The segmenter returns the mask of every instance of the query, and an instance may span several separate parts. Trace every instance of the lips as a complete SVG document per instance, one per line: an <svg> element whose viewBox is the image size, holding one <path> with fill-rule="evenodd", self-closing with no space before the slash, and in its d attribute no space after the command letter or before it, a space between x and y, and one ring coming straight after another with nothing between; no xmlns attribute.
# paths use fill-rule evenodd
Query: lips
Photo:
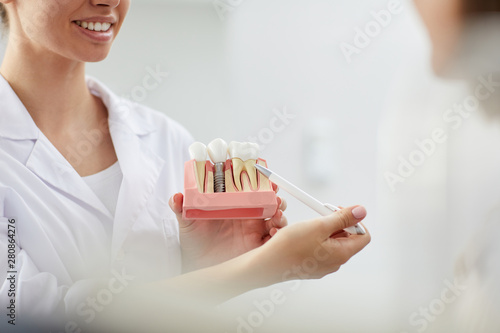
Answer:
<svg viewBox="0 0 500 333"><path fill-rule="evenodd" d="M107 44L113 41L115 33L114 32L114 23L109 22L109 20L106 22L102 21L97 21L97 19L89 19L84 21L73 21L72 23L75 28L79 34L88 40L97 43L103 43Z"/></svg>

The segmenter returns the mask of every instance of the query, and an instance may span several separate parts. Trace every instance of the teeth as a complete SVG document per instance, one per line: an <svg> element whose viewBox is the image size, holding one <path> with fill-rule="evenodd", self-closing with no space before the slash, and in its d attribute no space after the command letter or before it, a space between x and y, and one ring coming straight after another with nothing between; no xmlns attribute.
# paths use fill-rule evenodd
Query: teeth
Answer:
<svg viewBox="0 0 500 333"><path fill-rule="evenodd" d="M214 139L208 146L208 153L213 163L222 163L226 161L227 157L227 144L224 140L220 139Z"/></svg>
<svg viewBox="0 0 500 333"><path fill-rule="evenodd" d="M228 149L230 156L232 160L233 170L233 174L236 186L239 191L247 191L250 189L243 189L241 182L241 175L243 171L245 171L250 181L251 187L254 191L258 189L257 172L255 165L259 156L259 148L258 144L254 143L247 143L231 142Z"/></svg>
<svg viewBox="0 0 500 333"><path fill-rule="evenodd" d="M105 22L107 23L102 23L102 31L106 31L105 32L109 30L111 26L111 23L109 23Z"/></svg>
<svg viewBox="0 0 500 333"><path fill-rule="evenodd" d="M224 140L220 139L214 139L208 146L208 153L211 159L214 164L214 192L218 193L221 192L225 192L225 184L224 165L226 161L227 157L227 144Z"/></svg>
<svg viewBox="0 0 500 333"><path fill-rule="evenodd" d="M196 161L196 168L195 172L196 176L196 180L200 193L205 193L205 169L207 157L207 148L204 144L199 142L194 142L189 148L190 157Z"/></svg>
<svg viewBox="0 0 500 333"><path fill-rule="evenodd" d="M111 26L111 23L103 22L90 22L80 21L76 21L75 23L83 28L93 31L100 32L105 32L109 30Z"/></svg>

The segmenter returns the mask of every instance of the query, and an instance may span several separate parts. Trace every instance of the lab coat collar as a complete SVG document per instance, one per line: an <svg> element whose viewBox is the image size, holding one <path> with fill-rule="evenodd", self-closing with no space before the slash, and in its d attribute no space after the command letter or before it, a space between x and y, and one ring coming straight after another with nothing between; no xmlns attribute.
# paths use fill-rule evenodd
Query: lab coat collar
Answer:
<svg viewBox="0 0 500 333"><path fill-rule="evenodd" d="M151 124L146 122L144 118L137 112L132 112L138 105L126 99L117 96L105 86L95 78L87 77L87 85L92 94L102 99L108 110L109 115L108 119L111 125L117 123L122 125L129 129L133 133L137 135L148 135L156 130Z"/></svg>
<svg viewBox="0 0 500 333"><path fill-rule="evenodd" d="M38 139L40 132L27 110L12 88L2 75L0 75L0 137L16 140L30 140Z"/></svg>
<svg viewBox="0 0 500 333"><path fill-rule="evenodd" d="M63 156L41 132L40 137L36 141L26 163L26 167L47 183L64 192L69 194L79 201L82 201L102 214L101 219L108 219L109 224L113 218L110 213L101 201L90 188L86 185L84 181L76 171Z"/></svg>

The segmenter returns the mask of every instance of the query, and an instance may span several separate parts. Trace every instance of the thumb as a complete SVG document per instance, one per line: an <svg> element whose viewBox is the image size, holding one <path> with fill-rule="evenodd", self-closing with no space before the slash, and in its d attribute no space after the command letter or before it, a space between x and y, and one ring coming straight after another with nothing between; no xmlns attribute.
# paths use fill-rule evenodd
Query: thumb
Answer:
<svg viewBox="0 0 500 333"><path fill-rule="evenodd" d="M331 234L342 230L355 225L361 221L366 217L367 213L366 209L362 206L352 206L354 207L345 208L338 211L329 216L325 217L323 221L325 223L327 231Z"/></svg>
<svg viewBox="0 0 500 333"><path fill-rule="evenodd" d="M169 205L171 209L175 214L178 220L181 221L182 219L183 196L183 194L181 193L177 193L171 197L169 201Z"/></svg>

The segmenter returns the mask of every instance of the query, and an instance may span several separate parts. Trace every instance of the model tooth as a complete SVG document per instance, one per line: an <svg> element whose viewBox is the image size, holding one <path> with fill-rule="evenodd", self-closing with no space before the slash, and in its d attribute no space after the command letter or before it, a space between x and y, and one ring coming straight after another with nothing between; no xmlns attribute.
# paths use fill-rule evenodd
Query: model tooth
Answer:
<svg viewBox="0 0 500 333"><path fill-rule="evenodd" d="M227 145L225 141L221 139L214 139L208 146L208 153L213 163L222 163L226 161L227 155Z"/></svg>
<svg viewBox="0 0 500 333"><path fill-rule="evenodd" d="M228 150L229 155L231 158L232 162L233 176L235 185L238 191L243 191L242 185L241 182L241 174L244 169L245 166L243 161L240 157L239 150L241 143L232 141L229 145Z"/></svg>
<svg viewBox="0 0 500 333"><path fill-rule="evenodd" d="M199 142L194 142L189 148L190 157L195 160L196 168L195 169L196 180L200 193L205 193L205 180L206 168L207 152L207 148L204 144Z"/></svg>
<svg viewBox="0 0 500 333"><path fill-rule="evenodd" d="M255 168L259 153L259 146L255 143L249 143L231 142L228 149L230 157L231 157L233 166L233 175L237 189L240 191L247 191L251 190L241 185L241 173L246 170L252 190L258 190L257 170Z"/></svg>

